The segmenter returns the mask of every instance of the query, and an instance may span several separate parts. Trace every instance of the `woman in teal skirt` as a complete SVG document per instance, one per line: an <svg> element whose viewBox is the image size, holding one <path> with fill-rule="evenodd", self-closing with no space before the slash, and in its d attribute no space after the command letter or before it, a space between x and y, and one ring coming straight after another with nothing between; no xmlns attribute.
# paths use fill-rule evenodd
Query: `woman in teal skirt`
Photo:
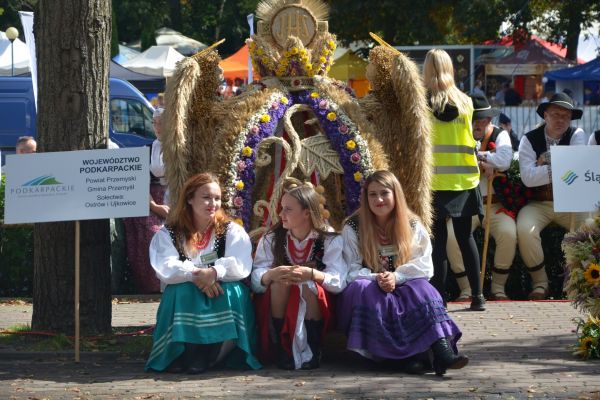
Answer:
<svg viewBox="0 0 600 400"><path fill-rule="evenodd" d="M177 372L201 373L219 362L229 367L257 369L261 367L254 355L256 340L254 313L248 288L240 281L250 274L252 265L251 242L243 228L229 219L221 208L221 191L217 178L208 172L193 176L187 180L182 190L172 217L173 223L165 226L156 233L150 245L150 261L164 290L157 314L157 321L153 336L153 347L146 365L146 370Z"/></svg>

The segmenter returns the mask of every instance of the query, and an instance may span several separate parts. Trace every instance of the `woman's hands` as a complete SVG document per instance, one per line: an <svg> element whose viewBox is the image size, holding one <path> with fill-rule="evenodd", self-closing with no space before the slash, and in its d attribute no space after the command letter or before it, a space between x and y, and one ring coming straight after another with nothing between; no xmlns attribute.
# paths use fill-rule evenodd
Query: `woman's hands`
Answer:
<svg viewBox="0 0 600 400"><path fill-rule="evenodd" d="M296 266L281 266L273 268L268 271L263 275L261 283L266 286L273 282L277 282L288 285L293 284L298 284L313 279L314 273L312 268L304 266L294 265Z"/></svg>
<svg viewBox="0 0 600 400"><path fill-rule="evenodd" d="M203 268L192 273L193 277L193 283L204 293L210 298L216 297L224 293L223 289L220 285L216 280L217 274L215 268Z"/></svg>
<svg viewBox="0 0 600 400"><path fill-rule="evenodd" d="M377 282L379 286L384 292L389 293L395 290L396 282L396 278L393 272L386 271L377 275Z"/></svg>

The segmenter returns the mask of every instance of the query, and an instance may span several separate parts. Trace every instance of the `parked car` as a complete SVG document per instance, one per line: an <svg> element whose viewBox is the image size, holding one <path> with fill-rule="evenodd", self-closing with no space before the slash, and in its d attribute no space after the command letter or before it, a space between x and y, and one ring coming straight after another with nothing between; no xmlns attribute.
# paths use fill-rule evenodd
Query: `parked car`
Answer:
<svg viewBox="0 0 600 400"><path fill-rule="evenodd" d="M152 121L153 107L143 94L127 81L114 78L110 78L109 83L110 109L109 134L110 139L120 147L135 147L151 145L155 137ZM37 137L36 122L36 111L31 77L0 77L0 147L3 165L5 155L14 153L16 141L21 136L30 136Z"/></svg>

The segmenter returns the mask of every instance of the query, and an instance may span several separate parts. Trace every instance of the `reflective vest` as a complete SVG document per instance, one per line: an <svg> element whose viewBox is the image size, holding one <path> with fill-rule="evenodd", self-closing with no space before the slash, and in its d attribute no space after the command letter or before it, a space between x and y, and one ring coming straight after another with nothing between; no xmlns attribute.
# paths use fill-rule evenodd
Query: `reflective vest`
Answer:
<svg viewBox="0 0 600 400"><path fill-rule="evenodd" d="M475 188L479 183L480 176L476 155L476 142L473 137L471 125L472 121L472 110L468 110L467 115L460 115L452 121L444 122L432 116L434 171L432 183L432 190L462 191Z"/></svg>

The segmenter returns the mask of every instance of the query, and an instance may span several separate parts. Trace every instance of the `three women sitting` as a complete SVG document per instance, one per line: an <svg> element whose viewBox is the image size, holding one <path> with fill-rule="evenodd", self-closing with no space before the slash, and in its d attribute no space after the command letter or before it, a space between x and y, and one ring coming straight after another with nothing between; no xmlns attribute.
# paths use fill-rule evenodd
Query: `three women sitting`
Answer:
<svg viewBox="0 0 600 400"><path fill-rule="evenodd" d="M433 370L441 376L448 369L462 368L468 361L467 357L456 354L456 344L461 335L460 330L449 317L439 294L428 282L433 272L430 240L426 229L408 208L399 182L391 172L377 171L366 180L363 189L360 209L346 222L341 237L327 224L323 198L311 184L291 179L285 182L279 221L258 242L251 278L255 299L262 362L275 357L278 367L285 369L312 369L319 368L323 335L333 319L333 294L341 293L337 298L337 324L348 337L348 349L374 360L408 360L407 372L424 373L426 355L433 354ZM254 368L261 367L253 355L253 334L254 316L247 288L238 281L250 274L251 252L250 240L242 228L228 220L220 209L220 189L213 175L201 174L187 180L176 208L175 226L158 231L151 245L151 260L158 277L166 286L158 312L152 352L146 369L200 372L229 355L228 361Z"/></svg>

